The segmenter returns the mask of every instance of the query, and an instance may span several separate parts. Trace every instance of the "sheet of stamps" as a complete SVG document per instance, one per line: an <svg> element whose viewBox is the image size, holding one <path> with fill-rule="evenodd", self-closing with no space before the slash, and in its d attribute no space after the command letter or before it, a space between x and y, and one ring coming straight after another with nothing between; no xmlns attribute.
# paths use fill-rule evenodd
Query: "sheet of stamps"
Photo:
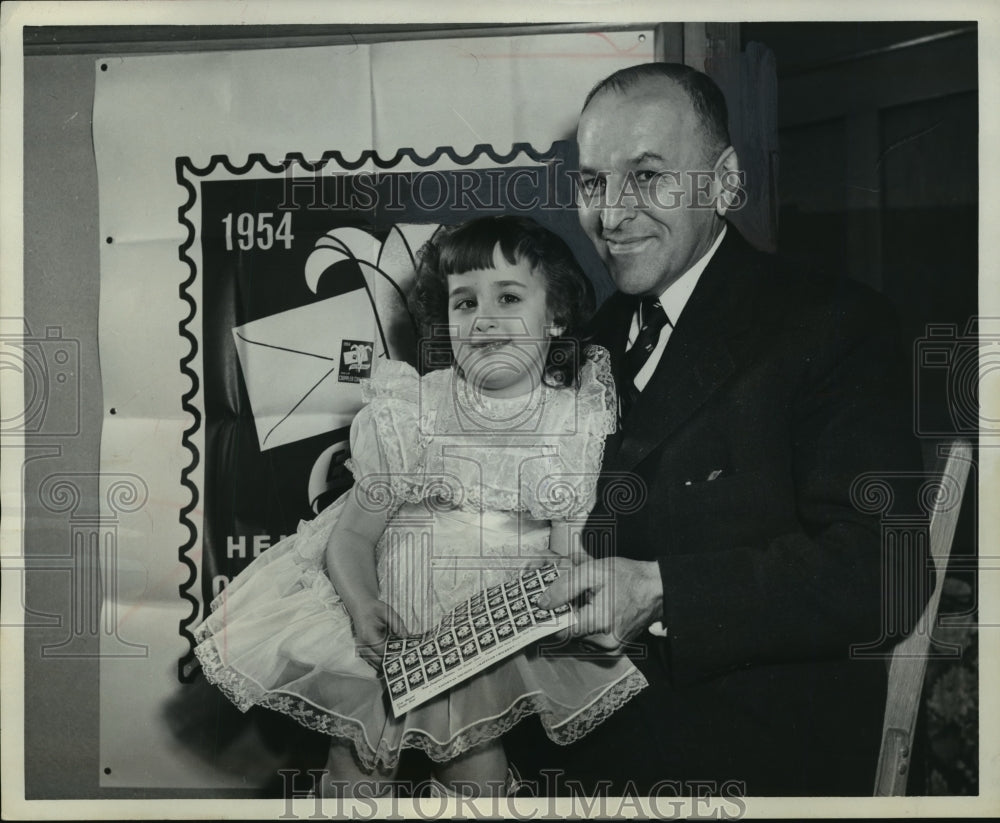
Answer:
<svg viewBox="0 0 1000 823"><path fill-rule="evenodd" d="M437 626L418 636L390 637L387 641L381 668L396 718L458 685L497 662L546 637L571 626L575 621L572 608L568 603L550 610L537 607L536 602L541 594L559 575L559 570L552 564L528 571L519 577L480 591L445 615Z"/></svg>

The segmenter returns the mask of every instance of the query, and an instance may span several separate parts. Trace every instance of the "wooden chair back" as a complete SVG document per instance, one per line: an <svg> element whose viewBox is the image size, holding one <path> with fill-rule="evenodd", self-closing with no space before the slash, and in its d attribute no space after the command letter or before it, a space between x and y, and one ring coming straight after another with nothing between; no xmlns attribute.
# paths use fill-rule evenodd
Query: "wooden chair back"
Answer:
<svg viewBox="0 0 1000 823"><path fill-rule="evenodd" d="M916 723L932 634L936 621L941 594L972 456L971 446L966 440L952 440L940 449L944 457L939 463L940 491L931 510L929 531L930 549L937 575L935 588L913 632L894 648L890 663L887 703L874 796L905 796Z"/></svg>

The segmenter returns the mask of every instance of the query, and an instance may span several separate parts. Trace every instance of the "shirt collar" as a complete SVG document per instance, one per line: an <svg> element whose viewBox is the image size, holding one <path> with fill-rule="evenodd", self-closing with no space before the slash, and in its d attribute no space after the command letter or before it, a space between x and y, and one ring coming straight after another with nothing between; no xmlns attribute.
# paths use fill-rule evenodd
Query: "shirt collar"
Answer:
<svg viewBox="0 0 1000 823"><path fill-rule="evenodd" d="M695 288L700 277L720 245L725 236L727 229L725 225L709 250L689 269L676 280L668 286L666 290L660 294L659 301L672 325L676 325L679 317Z"/></svg>

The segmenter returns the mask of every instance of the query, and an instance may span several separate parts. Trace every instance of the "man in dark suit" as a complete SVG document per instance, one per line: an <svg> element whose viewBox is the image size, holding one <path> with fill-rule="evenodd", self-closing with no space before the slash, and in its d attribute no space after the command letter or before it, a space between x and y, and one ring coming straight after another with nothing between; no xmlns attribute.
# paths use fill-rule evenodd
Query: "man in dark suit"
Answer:
<svg viewBox="0 0 1000 823"><path fill-rule="evenodd" d="M889 306L880 296L843 278L825 281L752 249L725 218L741 197L732 184L740 168L729 139L724 98L710 78L683 65L651 64L620 71L598 85L585 104L578 129L581 174L580 219L618 288L593 321L594 342L609 348L621 402L620 430L606 445L602 500L592 515L584 541L591 556L549 589L548 605L575 602L579 621L572 634L605 653L628 652L651 685L579 743L541 756L592 791L608 778L611 792L695 793L700 780L712 791L768 795L871 794L887 683L885 661L856 651L884 640L883 611L899 610L885 598L909 598L911 616L927 597L927 556L890 557L886 568L879 522L852 506L851 483L863 472L919 469L919 453L910 436L907 376ZM630 486L637 497L621 505L611 490Z"/></svg>

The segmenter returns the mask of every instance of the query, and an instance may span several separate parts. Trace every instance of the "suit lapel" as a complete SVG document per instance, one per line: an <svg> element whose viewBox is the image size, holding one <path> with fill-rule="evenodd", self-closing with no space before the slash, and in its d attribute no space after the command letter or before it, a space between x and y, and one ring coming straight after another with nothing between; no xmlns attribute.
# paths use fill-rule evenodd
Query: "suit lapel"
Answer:
<svg viewBox="0 0 1000 823"><path fill-rule="evenodd" d="M616 450L606 459L606 469L630 470L665 440L699 408L737 369L741 347L733 346L733 339L746 331L754 314L753 303L754 294L746 276L751 265L750 250L731 226L726 238L702 275L673 332L653 375L622 424Z"/></svg>

